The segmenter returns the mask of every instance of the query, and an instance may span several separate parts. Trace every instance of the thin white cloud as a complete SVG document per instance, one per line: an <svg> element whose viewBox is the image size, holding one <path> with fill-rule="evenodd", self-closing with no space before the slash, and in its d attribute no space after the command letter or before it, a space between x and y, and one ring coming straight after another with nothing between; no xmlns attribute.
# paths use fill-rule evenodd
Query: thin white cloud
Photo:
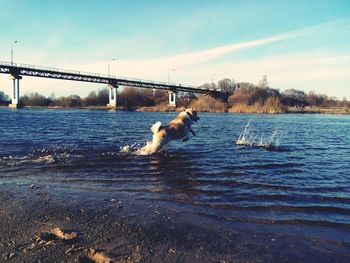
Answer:
<svg viewBox="0 0 350 263"><path fill-rule="evenodd" d="M174 68L178 71L182 68L191 66L196 66L200 67L204 64L211 64L213 60L224 56L231 53L237 52L244 49L255 48L304 36L311 36L323 32L327 32L336 28L345 28L349 27L350 19L340 20L300 29L269 37L245 42L232 44L194 52L167 57L141 60L121 60L114 63L111 67L116 75L121 76L144 78L154 78L166 81L168 73ZM108 61L100 61L77 66L77 68L84 70L105 73Z"/></svg>
<svg viewBox="0 0 350 263"><path fill-rule="evenodd" d="M291 33L282 34L265 38L239 43L232 44L194 52L169 57L141 60L124 60L113 62L111 65L111 72L119 76L134 77L142 78L156 76L163 76L164 82L169 71L170 71L174 68L176 69L190 66L191 65L200 65L204 63L209 63L210 61L230 53L244 49L257 47L274 43L296 37L302 34L298 32L289 32ZM89 63L82 65L76 65L76 69L87 71L105 73L109 62L103 61Z"/></svg>
<svg viewBox="0 0 350 263"><path fill-rule="evenodd" d="M214 48L202 51L195 52L187 54L179 55L171 57L158 59L151 62L157 64L163 64L167 63L168 65L179 66L202 63L219 57L229 53L243 49L248 48L256 47L269 44L287 39L296 36L296 34L284 34L256 40L241 43L228 45Z"/></svg>
<svg viewBox="0 0 350 263"><path fill-rule="evenodd" d="M321 33L325 34L330 31L334 31L336 29L341 29L350 28L350 19L343 19L335 21L307 27L276 35L264 38L249 41L211 48L206 50L196 51L188 53L167 57L138 60L122 60L118 61L119 69L123 72L132 73L140 71L143 69L152 70L154 67L156 70L163 69L168 70L175 67L180 67L195 64L202 64L223 56L227 54L249 48L254 48L303 36L310 36ZM99 62L94 62L90 64L85 64L83 67L90 70L102 68L104 72L106 61L101 61ZM110 49L112 48L112 44L108 44ZM136 78L138 75L134 75Z"/></svg>

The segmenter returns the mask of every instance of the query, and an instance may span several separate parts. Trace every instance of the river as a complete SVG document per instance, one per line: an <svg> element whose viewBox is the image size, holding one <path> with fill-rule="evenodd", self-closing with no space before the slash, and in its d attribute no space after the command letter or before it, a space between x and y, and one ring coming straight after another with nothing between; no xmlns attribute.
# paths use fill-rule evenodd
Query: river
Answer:
<svg viewBox="0 0 350 263"><path fill-rule="evenodd" d="M186 142L172 142L163 152L141 157L135 153L152 138L150 126L158 120L165 124L177 115L173 112L167 113L85 110L15 109L0 108L0 184L4 187L15 184L22 185L40 184L50 186L64 193L73 193L78 199L81 192L113 199L117 194L138 202L150 202L168 208L174 208L175 213L183 213L209 224L235 229L244 229L252 233L283 234L285 238L315 241L309 246L322 247L326 242L332 249L326 253L350 253L350 117L338 115L299 115L295 114L267 115L223 114L199 113L201 119L192 126L197 135ZM234 143L249 122L255 138L266 140L275 132L277 136L275 147L238 146ZM286 252L287 257L295 252Z"/></svg>

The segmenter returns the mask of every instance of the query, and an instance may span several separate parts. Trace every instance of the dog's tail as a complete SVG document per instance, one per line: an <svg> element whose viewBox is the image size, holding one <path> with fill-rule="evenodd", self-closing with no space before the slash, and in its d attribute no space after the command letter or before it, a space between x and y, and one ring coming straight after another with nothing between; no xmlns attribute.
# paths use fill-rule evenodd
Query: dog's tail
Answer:
<svg viewBox="0 0 350 263"><path fill-rule="evenodd" d="M159 130L162 124L160 123L162 122L157 121L159 122L157 122L154 124L153 125L151 128L151 130L153 133L154 134L158 133Z"/></svg>

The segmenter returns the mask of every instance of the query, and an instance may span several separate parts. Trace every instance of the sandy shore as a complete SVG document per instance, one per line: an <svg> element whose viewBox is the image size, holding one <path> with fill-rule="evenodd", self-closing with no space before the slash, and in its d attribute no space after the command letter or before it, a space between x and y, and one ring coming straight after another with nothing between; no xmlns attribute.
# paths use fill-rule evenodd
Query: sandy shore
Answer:
<svg viewBox="0 0 350 263"><path fill-rule="evenodd" d="M110 199L103 194L91 196L87 193L75 192L39 185L16 185L0 185L0 262L136 262L350 262L350 251L348 247L342 247L334 252L331 248L337 244L324 244L315 240L301 240L295 237L282 234L272 234L260 233L249 228L226 226L222 224L214 224L208 219L199 217L179 208L163 207L159 204L129 200L120 198ZM57 236L57 227L61 234Z"/></svg>
<svg viewBox="0 0 350 263"><path fill-rule="evenodd" d="M51 190L36 186L22 186L22 189L1 190L0 197L0 261L21 262L220 262L229 262L232 257L227 252L230 246L222 247L221 252L208 245L206 241L217 237L213 230L198 226L198 233L193 232L193 225L190 223L179 226L169 215L165 215L159 207L149 204L145 207L141 207L130 202L111 199L105 200L88 201L72 199L68 200L57 195L50 193ZM51 234L54 228L59 228L65 233L76 233L78 237L71 239L60 238Z"/></svg>

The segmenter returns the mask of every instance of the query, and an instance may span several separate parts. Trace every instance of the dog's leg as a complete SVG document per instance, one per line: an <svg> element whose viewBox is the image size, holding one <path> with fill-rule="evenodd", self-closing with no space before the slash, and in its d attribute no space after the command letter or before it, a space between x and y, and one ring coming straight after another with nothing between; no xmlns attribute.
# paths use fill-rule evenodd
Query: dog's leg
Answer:
<svg viewBox="0 0 350 263"><path fill-rule="evenodd" d="M182 141L186 141L190 139L189 138L188 132L189 131L185 130L185 135L183 139L182 140Z"/></svg>
<svg viewBox="0 0 350 263"><path fill-rule="evenodd" d="M192 128L190 130L193 135L193 136L197 136L196 135Z"/></svg>

